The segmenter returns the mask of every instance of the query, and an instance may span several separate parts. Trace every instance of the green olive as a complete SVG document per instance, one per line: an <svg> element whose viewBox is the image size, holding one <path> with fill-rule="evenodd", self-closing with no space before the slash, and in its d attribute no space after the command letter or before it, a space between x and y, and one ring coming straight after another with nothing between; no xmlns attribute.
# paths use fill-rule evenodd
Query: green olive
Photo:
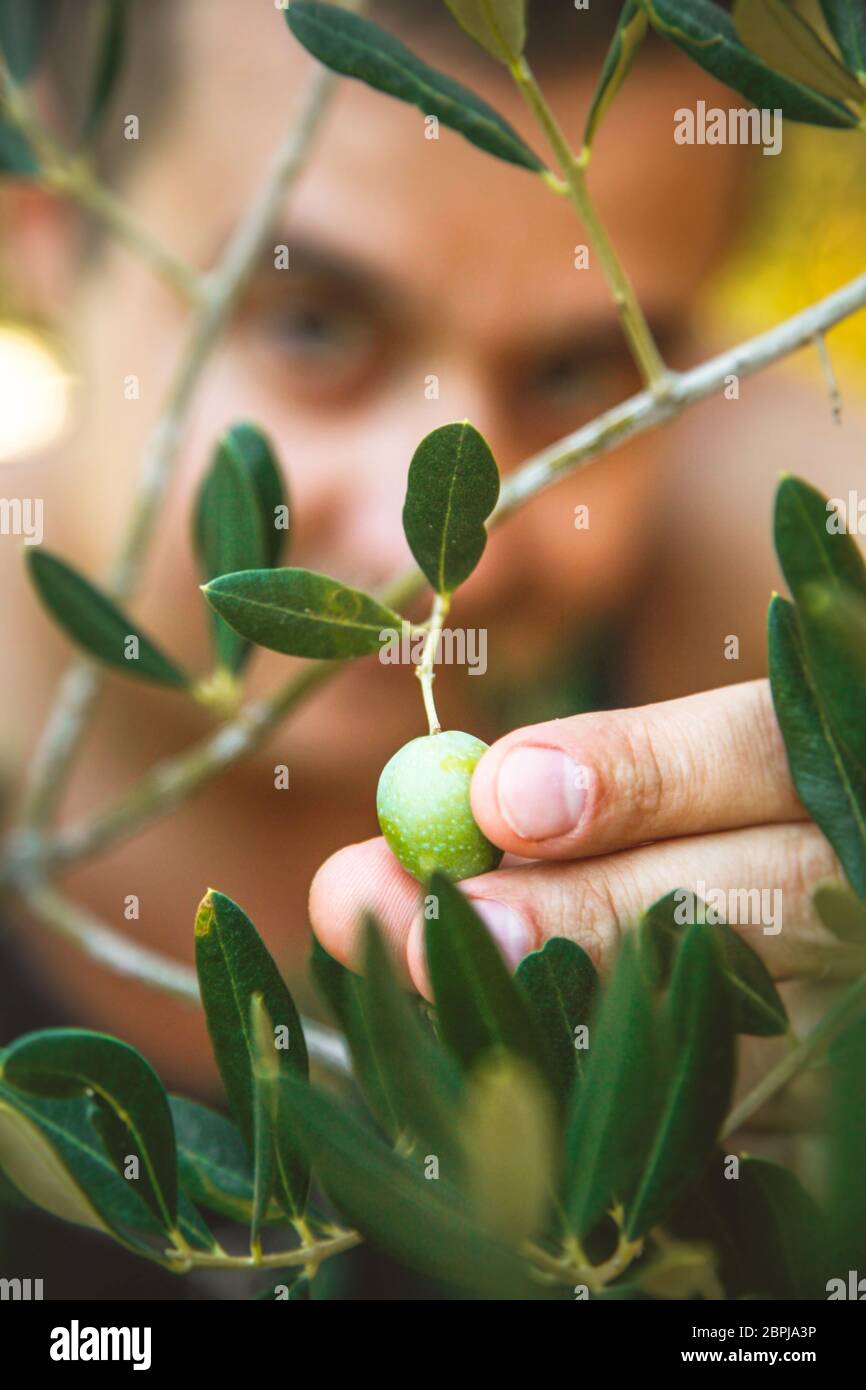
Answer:
<svg viewBox="0 0 866 1390"><path fill-rule="evenodd" d="M489 871L498 865L503 853L484 836L473 817L470 802L470 783L474 768L489 745L466 732L448 731L412 739L389 760L382 772L377 790L377 812L382 833L395 856L410 874L423 882L438 868L454 882Z"/></svg>

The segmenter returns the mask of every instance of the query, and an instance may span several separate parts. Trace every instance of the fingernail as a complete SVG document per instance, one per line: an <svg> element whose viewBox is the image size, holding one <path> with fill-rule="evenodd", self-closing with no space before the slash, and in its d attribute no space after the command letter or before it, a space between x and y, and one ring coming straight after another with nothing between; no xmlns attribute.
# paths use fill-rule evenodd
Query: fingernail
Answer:
<svg viewBox="0 0 866 1390"><path fill-rule="evenodd" d="M497 795L500 812L511 829L522 838L536 842L560 836L574 829L581 817L586 801L587 770L558 749L535 747L518 747L508 753L500 766L497 777Z"/></svg>
<svg viewBox="0 0 866 1390"><path fill-rule="evenodd" d="M470 902L484 923L507 963L513 970L529 952L532 946L530 932L522 917L511 907L496 900L471 898Z"/></svg>

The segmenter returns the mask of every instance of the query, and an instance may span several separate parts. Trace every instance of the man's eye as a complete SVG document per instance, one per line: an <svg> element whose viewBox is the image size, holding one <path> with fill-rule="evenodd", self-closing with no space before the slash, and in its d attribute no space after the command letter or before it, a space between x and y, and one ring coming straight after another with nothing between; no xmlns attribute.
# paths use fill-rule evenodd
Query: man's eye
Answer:
<svg viewBox="0 0 866 1390"><path fill-rule="evenodd" d="M545 362L536 375L536 391L550 402L565 408L571 405L583 405L598 401L609 387L610 377L610 364L595 365L583 355L564 353Z"/></svg>
<svg viewBox="0 0 866 1390"><path fill-rule="evenodd" d="M288 306L270 317L269 329L287 351L309 355L314 360L345 356L363 350L371 336L357 316L315 305Z"/></svg>

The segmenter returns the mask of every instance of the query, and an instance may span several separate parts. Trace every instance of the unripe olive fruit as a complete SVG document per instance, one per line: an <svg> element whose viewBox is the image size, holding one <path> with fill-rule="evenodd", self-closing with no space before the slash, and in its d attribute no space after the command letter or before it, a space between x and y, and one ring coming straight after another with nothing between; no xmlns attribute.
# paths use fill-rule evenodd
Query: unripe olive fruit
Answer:
<svg viewBox="0 0 866 1390"><path fill-rule="evenodd" d="M422 882L437 868L454 882L489 871L498 865L503 853L484 836L473 817L470 802L470 782L474 768L489 745L466 732L448 731L413 739L394 754L382 771L377 790L377 812L381 830L392 852L407 871Z"/></svg>

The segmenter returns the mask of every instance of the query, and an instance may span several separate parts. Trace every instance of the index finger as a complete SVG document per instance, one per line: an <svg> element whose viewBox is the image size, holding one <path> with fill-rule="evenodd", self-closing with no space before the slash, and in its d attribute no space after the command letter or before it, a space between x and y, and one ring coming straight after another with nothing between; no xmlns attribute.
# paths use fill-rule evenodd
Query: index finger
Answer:
<svg viewBox="0 0 866 1390"><path fill-rule="evenodd" d="M497 742L482 758L474 773L471 790L473 815L488 838L507 851L530 858L573 859L625 849L653 840L806 819L789 776L784 744L775 717L768 681L755 681L644 707L568 717L514 731Z"/></svg>

